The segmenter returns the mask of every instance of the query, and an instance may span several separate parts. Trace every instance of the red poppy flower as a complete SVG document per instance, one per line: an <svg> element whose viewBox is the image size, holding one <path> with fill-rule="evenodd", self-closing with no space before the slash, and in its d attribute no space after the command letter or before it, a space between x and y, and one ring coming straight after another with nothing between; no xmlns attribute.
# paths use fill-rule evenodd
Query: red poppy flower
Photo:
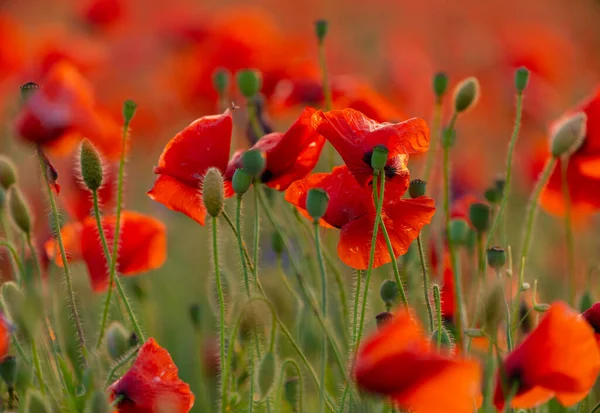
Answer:
<svg viewBox="0 0 600 413"><path fill-rule="evenodd" d="M376 213L371 191L360 186L346 166L341 166L333 169L332 173L320 173L314 174L303 180L294 182L286 191L285 199L297 207L306 217L306 195L311 188L320 188L326 191L330 198L327 210L321 221L321 226L339 228L341 232L338 247L338 255L345 264L357 269L364 269L368 267L371 241ZM434 200L424 196L414 199L400 199L404 191L384 199L382 218L388 231L395 254L399 256L407 252L408 248L424 226L429 223L435 211ZM391 261L383 234L379 230L376 245L374 269ZM407 171L395 179L404 181L400 187L407 188L409 179Z"/></svg>
<svg viewBox="0 0 600 413"><path fill-rule="evenodd" d="M122 0L92 0L87 2L81 11L81 16L88 24L105 28L118 21L123 16L123 7L124 5Z"/></svg>
<svg viewBox="0 0 600 413"><path fill-rule="evenodd" d="M126 276L136 275L162 266L166 258L166 231L163 223L154 218L131 211L124 211L122 215L118 257L116 269L119 274ZM91 282L92 288L95 292L102 292L107 289L109 281L108 264L99 237L96 222L92 216L79 223L71 223L62 227L61 233L69 261L82 260L86 263ZM103 228L110 250L113 242L116 216L109 216L102 219ZM62 261L57 252L56 241L52 240L45 245L48 256L53 257L58 265L62 265Z"/></svg>
<svg viewBox="0 0 600 413"><path fill-rule="evenodd" d="M5 317L3 314L0 314L0 360L4 359L8 353L10 346L10 335L12 331L13 327Z"/></svg>
<svg viewBox="0 0 600 413"><path fill-rule="evenodd" d="M270 133L261 138L252 148L259 150L265 155L266 159L265 169L261 177L261 182L274 189L282 191L287 189L291 183L307 176L316 165L325 142L324 138L311 127L311 116L315 113L315 109L307 107L286 133ZM227 177L231 179L236 169L241 167L241 158L244 151L238 151L229 162Z"/></svg>
<svg viewBox="0 0 600 413"><path fill-rule="evenodd" d="M335 147L354 176L361 186L366 187L373 181L373 171L371 165L371 158L374 146L383 145L389 150L385 172L387 183L394 194L398 190L404 193L406 183L402 177L406 174L409 154L424 152L428 149L429 141L429 131L426 122L418 117L399 123L379 123L369 118L360 112L352 109L344 109L327 112L317 111L312 118L313 126ZM399 183L400 187L396 188Z"/></svg>
<svg viewBox="0 0 600 413"><path fill-rule="evenodd" d="M136 360L128 371L108 388L111 402L121 396L122 400L116 405L118 413L156 413L166 411L176 413L188 413L192 407L195 399L189 385L179 379L178 374L178 369L167 350L159 346L154 339L150 338L141 348Z"/></svg>
<svg viewBox="0 0 600 413"><path fill-rule="evenodd" d="M582 316L594 330L595 336L599 346L600 346L600 302L596 303L582 314Z"/></svg>
<svg viewBox="0 0 600 413"><path fill-rule="evenodd" d="M594 331L587 322L564 303L558 302L553 304L538 326L505 359L502 367L506 381L506 393L503 390L502 375L498 374L494 400L496 407L501 410L505 403L506 394L512 386L518 385L516 396L512 399L511 406L517 408L530 408L541 404L555 396L562 405L569 406L583 399L593 386L600 371L600 354L594 335Z"/></svg>
<svg viewBox="0 0 600 413"><path fill-rule="evenodd" d="M478 363L470 360L442 355L432 348L429 340L421 327L405 310L395 316L393 320L364 341L358 352L353 370L353 374L359 387L367 391L387 396L402 409L417 413L427 413L441 411L452 413L472 413L480 400L480 390L481 370Z"/></svg>
<svg viewBox="0 0 600 413"><path fill-rule="evenodd" d="M203 117L196 120L175 136L166 146L159 159L158 166L154 168L154 173L159 175L148 195L152 199L163 204L172 210L181 212L204 226L206 211L202 201L202 187L204 180L204 175L209 168L216 167L225 175L228 163L233 124L230 111L226 110L223 114ZM233 195L230 182L225 181L225 197Z"/></svg>

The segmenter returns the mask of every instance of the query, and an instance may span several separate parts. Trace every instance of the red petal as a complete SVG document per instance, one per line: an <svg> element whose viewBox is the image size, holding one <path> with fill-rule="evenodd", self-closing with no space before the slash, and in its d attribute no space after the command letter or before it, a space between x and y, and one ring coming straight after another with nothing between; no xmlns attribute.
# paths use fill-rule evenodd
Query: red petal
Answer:
<svg viewBox="0 0 600 413"><path fill-rule="evenodd" d="M147 194L151 199L163 204L171 210L183 213L202 225L204 225L206 212L203 202L200 188L187 185L173 177L166 175L161 175L155 182L153 188Z"/></svg>

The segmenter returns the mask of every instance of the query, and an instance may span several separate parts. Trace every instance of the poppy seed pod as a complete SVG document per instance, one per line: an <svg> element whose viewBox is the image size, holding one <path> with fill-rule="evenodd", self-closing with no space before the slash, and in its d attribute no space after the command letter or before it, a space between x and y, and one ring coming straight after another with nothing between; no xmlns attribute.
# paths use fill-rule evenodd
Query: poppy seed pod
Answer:
<svg viewBox="0 0 600 413"><path fill-rule="evenodd" d="M9 209L13 220L17 227L26 234L30 234L31 230L31 224L30 211L28 206L21 193L17 188L14 187L9 190Z"/></svg>
<svg viewBox="0 0 600 413"><path fill-rule="evenodd" d="M205 175L202 193L203 202L208 214L214 218L218 217L222 211L224 202L224 193L223 178L218 168L210 167Z"/></svg>
<svg viewBox="0 0 600 413"><path fill-rule="evenodd" d="M17 370L18 366L16 357L12 356L6 356L0 363L0 376L7 386L10 389L14 388L15 383L17 375Z"/></svg>
<svg viewBox="0 0 600 413"><path fill-rule="evenodd" d="M320 188L313 188L308 191L306 198L306 209L310 216L316 221L322 218L326 213L329 201L329 197L328 193L324 190Z"/></svg>
<svg viewBox="0 0 600 413"><path fill-rule="evenodd" d="M37 390L30 390L27 395L25 406L25 412L30 413L51 413L52 411L47 399Z"/></svg>
<svg viewBox="0 0 600 413"><path fill-rule="evenodd" d="M421 196L424 196L426 192L426 182L422 180L418 179L414 179L416 180L411 181L409 187L409 194L412 199L417 198Z"/></svg>
<svg viewBox="0 0 600 413"><path fill-rule="evenodd" d="M225 94L229 88L231 81L231 72L224 68L217 68L213 73L212 79L213 81L213 86L219 95Z"/></svg>
<svg viewBox="0 0 600 413"><path fill-rule="evenodd" d="M385 280L382 284L380 288L380 296L382 300L386 305L390 306L394 304L397 300L399 295L399 288L396 281L390 280Z"/></svg>
<svg viewBox="0 0 600 413"><path fill-rule="evenodd" d="M328 31L328 21L323 19L322 19L315 21L315 31L319 44L322 44L324 41Z"/></svg>
<svg viewBox="0 0 600 413"><path fill-rule="evenodd" d="M587 129L587 115L583 112L579 112L562 120L553 127L550 142L550 151L553 157L569 156L575 152L580 148L584 141Z"/></svg>
<svg viewBox="0 0 600 413"><path fill-rule="evenodd" d="M0 155L0 187L7 190L16 183L17 177L16 172L16 168L13 162L7 157L3 155Z"/></svg>
<svg viewBox="0 0 600 413"><path fill-rule="evenodd" d="M433 90L435 94L439 101L445 94L447 90L448 84L448 78L446 74L442 72L439 72L434 75L433 82Z"/></svg>
<svg viewBox="0 0 600 413"><path fill-rule="evenodd" d="M237 72L236 77L238 88L242 94L245 98L249 99L257 95L260 91L262 87L262 77L261 73L257 70L253 69L245 69Z"/></svg>
<svg viewBox="0 0 600 413"><path fill-rule="evenodd" d="M493 246L487 250L487 262L490 267L494 269L500 269L505 265L506 261L506 254L505 249L498 246Z"/></svg>
<svg viewBox="0 0 600 413"><path fill-rule="evenodd" d="M480 91L479 81L474 77L470 77L460 82L454 89L454 108L455 112L460 113L464 112L471 108L476 104L479 97L479 89Z"/></svg>
<svg viewBox="0 0 600 413"><path fill-rule="evenodd" d="M490 215L491 211L489 205L482 203L472 203L469 208L469 218L474 228L479 232L484 232L489 229L490 221Z"/></svg>
<svg viewBox="0 0 600 413"><path fill-rule="evenodd" d="M80 154L80 167L82 179L86 186L91 191L96 191L101 187L103 180L103 169L101 156L96 149L88 139L84 139L81 143Z"/></svg>
<svg viewBox="0 0 600 413"><path fill-rule="evenodd" d="M371 166L376 173L377 173L384 169L386 165L389 151L384 145L378 145L373 148L371 156Z"/></svg>
<svg viewBox="0 0 600 413"><path fill-rule="evenodd" d="M469 226L467 222L463 219L452 219L450 223L449 237L451 242L457 245L466 245L468 240L469 234Z"/></svg>
<svg viewBox="0 0 600 413"><path fill-rule="evenodd" d="M495 187L491 187L486 190L484 194L485 199L491 204L497 204L501 202L502 198L502 192Z"/></svg>
<svg viewBox="0 0 600 413"><path fill-rule="evenodd" d="M392 313L385 311L387 312L382 312L376 315L376 318L375 316L377 327L380 329L385 326L388 322L392 321L394 317Z"/></svg>
<svg viewBox="0 0 600 413"><path fill-rule="evenodd" d="M232 187L235 193L239 195L242 195L246 193L250 187L252 183L252 179L251 175L242 168L237 168L234 173L232 180Z"/></svg>
<svg viewBox="0 0 600 413"><path fill-rule="evenodd" d="M37 83L33 82L28 82L21 86L20 86L22 102L26 102L40 87Z"/></svg>
<svg viewBox="0 0 600 413"><path fill-rule="evenodd" d="M529 79L529 74L530 74L529 70L525 67L521 67L516 70L515 75L515 85L517 92L522 93L526 87L527 87Z"/></svg>
<svg viewBox="0 0 600 413"><path fill-rule="evenodd" d="M132 100L129 99L124 102L123 109L123 116L126 123L129 123L132 119L137 109L137 104Z"/></svg>
<svg viewBox="0 0 600 413"><path fill-rule="evenodd" d="M245 171L253 178L257 178L261 176L265 168L266 162L264 154L259 150L255 149L251 149L242 154L242 166Z"/></svg>
<svg viewBox="0 0 600 413"><path fill-rule="evenodd" d="M258 388L261 398L262 399L266 398L271 389L273 385L276 374L276 359L274 353L268 352L262 359L259 366L258 373Z"/></svg>
<svg viewBox="0 0 600 413"><path fill-rule="evenodd" d="M106 334L106 346L108 353L113 360L117 360L126 353L129 348L129 334L121 323L117 322L113 322L108 326Z"/></svg>

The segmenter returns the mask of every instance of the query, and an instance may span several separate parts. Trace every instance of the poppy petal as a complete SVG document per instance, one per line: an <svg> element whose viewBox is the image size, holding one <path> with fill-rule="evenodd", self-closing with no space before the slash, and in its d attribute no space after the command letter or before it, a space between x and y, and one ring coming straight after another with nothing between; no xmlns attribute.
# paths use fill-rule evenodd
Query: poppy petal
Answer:
<svg viewBox="0 0 600 413"><path fill-rule="evenodd" d="M204 225L206 212L202 199L201 193L201 189L189 186L170 176L161 174L155 182L153 188L146 194L153 200L161 203L171 210L183 213L202 225Z"/></svg>

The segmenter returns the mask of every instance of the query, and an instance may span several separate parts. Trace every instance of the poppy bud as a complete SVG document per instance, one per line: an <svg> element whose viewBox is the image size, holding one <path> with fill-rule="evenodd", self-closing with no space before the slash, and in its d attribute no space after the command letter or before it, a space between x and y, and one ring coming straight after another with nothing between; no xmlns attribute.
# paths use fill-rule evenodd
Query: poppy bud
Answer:
<svg viewBox="0 0 600 413"><path fill-rule="evenodd" d="M230 71L224 68L217 68L213 73L212 79L213 81L213 85L215 89L219 95L224 95L227 91L229 87L231 80L231 75Z"/></svg>
<svg viewBox="0 0 600 413"><path fill-rule="evenodd" d="M488 230L490 223L490 208L487 204L481 203L474 203L470 205L469 212L469 218L474 228L479 232L484 232Z"/></svg>
<svg viewBox="0 0 600 413"><path fill-rule="evenodd" d="M448 78L446 74L442 72L439 72L434 75L433 82L433 90L439 102L445 93L446 93L448 85Z"/></svg>
<svg viewBox="0 0 600 413"><path fill-rule="evenodd" d="M504 248L497 246L493 246L487 250L487 262L490 267L494 269L500 269L505 265L506 261L506 253Z"/></svg>
<svg viewBox="0 0 600 413"><path fill-rule="evenodd" d="M108 353L113 360L117 360L126 353L129 348L129 334L121 323L115 321L110 324L107 329L106 338L106 346Z"/></svg>
<svg viewBox="0 0 600 413"><path fill-rule="evenodd" d="M454 342L450 334L446 328L442 326L441 333L441 344L442 348L452 349L454 346ZM437 329L432 333L431 340L432 344L437 347L438 333L439 329L438 331Z"/></svg>
<svg viewBox="0 0 600 413"><path fill-rule="evenodd" d="M580 148L584 141L587 129L587 115L583 112L579 112L559 122L553 127L550 142L550 151L553 157L569 156L575 152Z"/></svg>
<svg viewBox="0 0 600 413"><path fill-rule="evenodd" d="M300 389L301 384L298 377L290 377L285 381L284 386L284 395L286 400L291 407L293 412L299 412L299 403L301 388Z"/></svg>
<svg viewBox="0 0 600 413"><path fill-rule="evenodd" d="M378 328L380 329L386 325L388 323L393 320L394 317L392 313L385 311L387 312L382 312L376 315L376 323Z"/></svg>
<svg viewBox="0 0 600 413"><path fill-rule="evenodd" d="M14 187L9 190L9 209L13 220L17 227L26 234L30 234L31 230L31 224L30 211L28 206L21 193L17 188Z"/></svg>
<svg viewBox="0 0 600 413"><path fill-rule="evenodd" d="M426 182L422 180L418 179L414 179L416 180L411 181L409 187L409 194L412 199L417 198L421 196L424 196L426 192Z"/></svg>
<svg viewBox="0 0 600 413"><path fill-rule="evenodd" d="M450 223L449 237L451 242L457 245L465 245L467 242L469 234L469 226L467 222L463 219L452 219Z"/></svg>
<svg viewBox="0 0 600 413"><path fill-rule="evenodd" d="M525 282L521 284L520 289L522 292L527 291L531 288L531 285L527 282Z"/></svg>
<svg viewBox="0 0 600 413"><path fill-rule="evenodd" d="M28 390L25 406L25 412L30 413L51 413L52 410L46 398L37 390Z"/></svg>
<svg viewBox="0 0 600 413"><path fill-rule="evenodd" d="M21 93L22 102L26 102L40 87L37 83L33 82L28 82L20 87Z"/></svg>
<svg viewBox="0 0 600 413"><path fill-rule="evenodd" d="M498 204L501 202L502 198L502 191L499 190L495 187L490 187L492 188L488 188L484 193L484 196L486 200L487 201L491 204Z"/></svg>
<svg viewBox="0 0 600 413"><path fill-rule="evenodd" d="M215 218L219 216L223 208L224 200L224 194L223 179L221 173L217 168L210 167L205 175L202 194L204 205L209 215Z"/></svg>
<svg viewBox="0 0 600 413"><path fill-rule="evenodd" d="M579 307L580 313L583 313L593 306L595 302L595 301L592 296L592 295L589 291L585 291L580 298Z"/></svg>
<svg viewBox="0 0 600 413"><path fill-rule="evenodd" d="M476 104L479 97L479 88L480 90L479 81L474 77L470 77L460 82L454 89L454 109L457 113L461 113L466 111L471 108Z"/></svg>
<svg viewBox="0 0 600 413"><path fill-rule="evenodd" d="M16 380L17 374L17 361L16 357L12 356L6 356L0 363L0 376L6 384L8 388L13 388Z"/></svg>
<svg viewBox="0 0 600 413"><path fill-rule="evenodd" d="M201 324L201 308L199 304L192 304L189 309L190 318L194 327L194 328L199 329Z"/></svg>
<svg viewBox="0 0 600 413"><path fill-rule="evenodd" d="M7 190L16 183L17 178L16 173L16 168L13 162L7 157L3 155L0 155L0 187L1 187Z"/></svg>
<svg viewBox="0 0 600 413"><path fill-rule="evenodd" d="M271 243L273 251L279 256L283 253L285 245L284 244L283 239L281 235L278 231L274 231L272 235Z"/></svg>
<svg viewBox="0 0 600 413"><path fill-rule="evenodd" d="M275 355L271 352L265 354L260 363L258 371L258 388L261 398L262 399L266 398L268 394L272 387L276 373L275 374L276 366L276 360Z"/></svg>
<svg viewBox="0 0 600 413"><path fill-rule="evenodd" d="M241 196L247 192L251 185L253 180L251 176L242 168L237 168L234 173L232 180L232 186L235 193Z"/></svg>
<svg viewBox="0 0 600 413"><path fill-rule="evenodd" d="M260 177L263 172L265 168L266 163L264 154L260 151L256 149L252 149L245 152L242 156L242 164L243 168L252 178L256 178Z"/></svg>
<svg viewBox="0 0 600 413"><path fill-rule="evenodd" d="M243 96L249 99L253 97L259 93L261 89L262 85L262 78L261 74L258 70L250 69L245 69L237 72L236 77L238 87Z"/></svg>
<svg viewBox="0 0 600 413"><path fill-rule="evenodd" d="M87 401L86 406L85 413L108 413L111 411L107 396L103 391L99 390L95 390Z"/></svg>
<svg viewBox="0 0 600 413"><path fill-rule="evenodd" d="M87 188L91 191L96 191L101 187L103 179L103 172L102 161L99 153L88 139L84 139L81 144L80 153L80 165L82 178Z"/></svg>
<svg viewBox="0 0 600 413"><path fill-rule="evenodd" d="M328 21L323 19L322 19L315 21L315 31L319 44L322 44L324 41L328 31Z"/></svg>
<svg viewBox="0 0 600 413"><path fill-rule="evenodd" d="M396 282L392 280L385 280L382 284L380 288L380 296L382 300L387 306L391 306L398 300L400 290Z"/></svg>
<svg viewBox="0 0 600 413"><path fill-rule="evenodd" d="M384 145L378 145L373 148L371 156L371 166L376 173L378 173L385 168L387 161L389 151Z"/></svg>
<svg viewBox="0 0 600 413"><path fill-rule="evenodd" d="M132 100L127 100L124 102L123 109L123 116L126 124L130 123L135 113L137 108L137 104Z"/></svg>
<svg viewBox="0 0 600 413"><path fill-rule="evenodd" d="M306 203L306 209L309 214L315 222L322 218L326 213L329 201L329 197L328 193L324 190L320 188L312 188L307 192Z"/></svg>
<svg viewBox="0 0 600 413"><path fill-rule="evenodd" d="M529 80L529 76L530 72L527 68L522 66L522 67L518 68L515 73L515 86L518 92L520 93L524 91L524 90L527 86Z"/></svg>
<svg viewBox="0 0 600 413"><path fill-rule="evenodd" d="M487 292L483 302L483 325L487 334L494 336L498 328L504 317L505 309L504 298L504 294L501 282L495 282Z"/></svg>

